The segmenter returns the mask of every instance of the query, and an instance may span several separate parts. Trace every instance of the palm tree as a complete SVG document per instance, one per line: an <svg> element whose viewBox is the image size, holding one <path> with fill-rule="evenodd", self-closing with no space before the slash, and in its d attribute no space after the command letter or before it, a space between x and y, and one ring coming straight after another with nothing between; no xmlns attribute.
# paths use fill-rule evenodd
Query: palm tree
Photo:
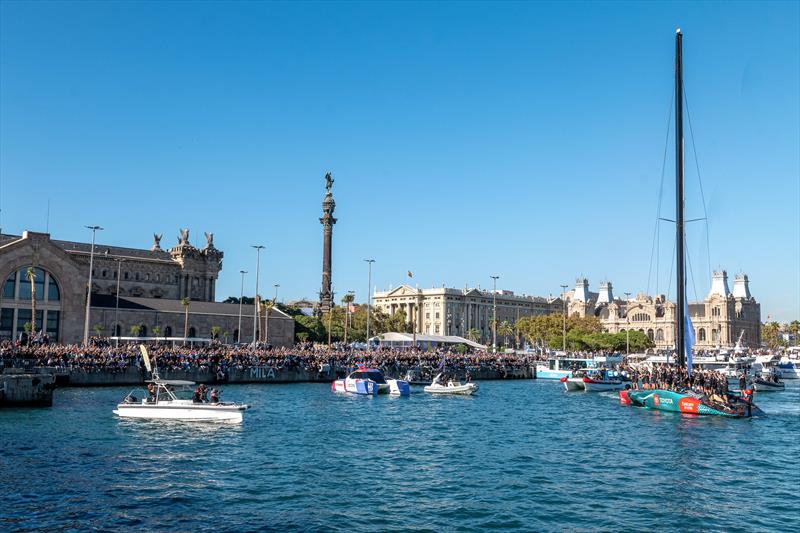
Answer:
<svg viewBox="0 0 800 533"><path fill-rule="evenodd" d="M96 324L93 329L94 329L95 332L97 337L100 337L104 329L104 327L100 324Z"/></svg>
<svg viewBox="0 0 800 533"><path fill-rule="evenodd" d="M35 285L35 281L36 275L33 267L29 267L26 272L26 276L30 283L31 289L31 312L32 316L31 321L31 328L34 335L36 334L36 304Z"/></svg>
<svg viewBox="0 0 800 533"><path fill-rule="evenodd" d="M212 339L217 340L222 330L222 328L218 326L212 326L210 332L211 330Z"/></svg>
<svg viewBox="0 0 800 533"><path fill-rule="evenodd" d="M159 326L154 326L152 332L153 330L153 334L155 337L159 337L161 333L161 327Z"/></svg>
<svg viewBox="0 0 800 533"><path fill-rule="evenodd" d="M498 332L504 339L504 344L507 349L508 346L508 336L513 335L514 331L512 327L508 321L502 321L498 327Z"/></svg>
<svg viewBox="0 0 800 533"><path fill-rule="evenodd" d="M184 308L185 313L184 322L184 344L188 336L189 313L190 299L188 298L181 298L181 304Z"/></svg>
<svg viewBox="0 0 800 533"><path fill-rule="evenodd" d="M141 334L142 329L140 325L133 325L135 326L131 326L130 331L133 336L137 337Z"/></svg>
<svg viewBox="0 0 800 533"><path fill-rule="evenodd" d="M347 292L342 298L342 303L344 307L344 343L347 344L348 323L350 306L354 300L354 295Z"/></svg>
<svg viewBox="0 0 800 533"><path fill-rule="evenodd" d="M268 332L269 334L269 316L271 308L275 305L275 302L267 300L267 301L263 302L263 307L265 316L264 341L265 343L269 343Z"/></svg>
<svg viewBox="0 0 800 533"><path fill-rule="evenodd" d="M472 328L468 330L466 334L468 339L474 342L478 341L480 337L480 333L477 329L473 328Z"/></svg>

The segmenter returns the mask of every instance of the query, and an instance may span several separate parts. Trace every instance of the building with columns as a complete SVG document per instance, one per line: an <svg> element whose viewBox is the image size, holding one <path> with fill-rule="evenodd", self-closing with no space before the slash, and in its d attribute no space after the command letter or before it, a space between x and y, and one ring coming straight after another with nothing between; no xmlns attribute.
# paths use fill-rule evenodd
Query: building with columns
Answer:
<svg viewBox="0 0 800 533"><path fill-rule="evenodd" d="M676 305L663 295L652 296L641 293L631 300L615 299L611 282L600 283L598 292L590 292L588 279L578 278L574 289L565 294L569 314L581 316L597 315L607 332L614 333L637 330L646 334L655 344L657 348L675 348ZM703 301L687 304L695 332L695 346L699 349L708 349L736 344L741 334L742 345L755 348L760 346L760 305L750 293L748 275L740 274L735 275L733 290L729 289L727 272L723 270L713 273L710 291Z"/></svg>
<svg viewBox="0 0 800 533"><path fill-rule="evenodd" d="M485 343L491 342L492 335L491 322L493 315L493 304L496 300L498 324L506 321L513 326L520 317L562 312L562 302L561 298L551 299L523 295L519 296L510 291L499 290L495 292L471 288L458 289L445 287L424 289L415 288L405 284L384 292L374 292L373 299L375 308L389 315L402 311L405 315L408 323L416 332L422 334L468 336L467 332L473 329L478 331L480 342Z"/></svg>
<svg viewBox="0 0 800 533"><path fill-rule="evenodd" d="M216 302L215 284L222 267L223 252L214 247L213 234L206 233L205 246L198 248L189 243L189 230L181 230L176 245L167 251L160 247L161 235L156 235L149 250L96 244L93 263L90 334L130 336L132 328L138 327L140 336L154 335L155 330L162 336L211 338L211 327L219 327L233 342L239 335L239 305ZM45 331L51 339L62 342L78 342L82 341L91 244L51 239L49 234L26 231L21 235L0 235L0 280L4 281L0 297L0 339L18 338L27 323L31 323L31 286L26 274L29 267L34 269L37 331ZM292 345L294 338L294 320L277 309L271 309L269 327L261 326L269 335L270 342L277 345ZM246 342L253 339L253 305L242 307L242 323L241 339ZM190 327L184 332L184 308L180 301L185 298L189 300Z"/></svg>

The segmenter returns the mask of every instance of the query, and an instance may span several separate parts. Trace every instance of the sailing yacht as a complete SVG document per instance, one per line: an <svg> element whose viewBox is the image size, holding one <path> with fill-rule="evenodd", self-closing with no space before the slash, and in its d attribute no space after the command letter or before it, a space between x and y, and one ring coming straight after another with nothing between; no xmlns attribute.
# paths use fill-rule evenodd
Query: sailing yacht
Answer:
<svg viewBox="0 0 800 533"><path fill-rule="evenodd" d="M675 49L675 123L676 209L677 303L676 346L679 366L687 369L690 375L692 366L692 347L695 339L686 299L684 189L683 89L682 34L679 28L676 32ZM748 417L762 412L752 403L752 395L745 399L744 390L740 396L730 395L725 402L712 401L704 394L689 390L678 391L657 389L643 390L626 390L620 391L620 400L622 404L644 407L651 409L699 415L714 415L730 417Z"/></svg>

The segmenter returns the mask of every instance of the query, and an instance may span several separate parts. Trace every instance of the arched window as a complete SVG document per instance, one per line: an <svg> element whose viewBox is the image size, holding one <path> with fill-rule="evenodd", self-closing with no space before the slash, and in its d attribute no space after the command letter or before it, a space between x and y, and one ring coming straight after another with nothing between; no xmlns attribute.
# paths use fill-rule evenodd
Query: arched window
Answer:
<svg viewBox="0 0 800 533"><path fill-rule="evenodd" d="M0 309L0 339L16 339L24 332L33 326L31 310L34 299L36 308L35 324L37 332L45 332L51 341L58 341L60 322L61 303L60 298L60 289L57 282L50 272L38 267L25 266L8 275L2 287L2 309ZM33 279L29 275L29 269Z"/></svg>
<svg viewBox="0 0 800 533"><path fill-rule="evenodd" d="M140 325L140 329L139 336L142 337L146 337L148 331L147 326L143 325Z"/></svg>
<svg viewBox="0 0 800 533"><path fill-rule="evenodd" d="M706 332L704 328L700 328L698 334L698 340L701 341L705 341L706 339Z"/></svg>
<svg viewBox="0 0 800 533"><path fill-rule="evenodd" d="M663 329L658 329L656 332L656 341L664 341L664 334Z"/></svg>
<svg viewBox="0 0 800 533"><path fill-rule="evenodd" d="M172 335L172 327L170 326L166 326L164 329L164 336L167 337L171 337Z"/></svg>
<svg viewBox="0 0 800 533"><path fill-rule="evenodd" d="M715 329L713 330L712 331L712 341L715 342L719 342L720 337L719 332L719 331Z"/></svg>
<svg viewBox="0 0 800 533"><path fill-rule="evenodd" d="M647 335L650 340L653 341L654 339L654 333L653 329L648 329L647 331Z"/></svg>
<svg viewBox="0 0 800 533"><path fill-rule="evenodd" d="M195 327L190 327L188 331L188 337L193 338L196 336L196 331Z"/></svg>
<svg viewBox="0 0 800 533"><path fill-rule="evenodd" d="M118 337L121 336L121 326L122 325L118 324L114 327L114 336Z"/></svg>

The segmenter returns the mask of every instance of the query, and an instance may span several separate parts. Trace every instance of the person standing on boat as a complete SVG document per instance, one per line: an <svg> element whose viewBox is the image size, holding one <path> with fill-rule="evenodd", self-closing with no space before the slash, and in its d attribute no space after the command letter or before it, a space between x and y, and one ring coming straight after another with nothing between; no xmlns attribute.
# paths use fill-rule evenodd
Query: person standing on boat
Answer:
<svg viewBox="0 0 800 533"><path fill-rule="evenodd" d="M747 384L747 382L746 377L744 372L743 371L740 375L739 380L739 385L740 391L744 392L746 388Z"/></svg>

